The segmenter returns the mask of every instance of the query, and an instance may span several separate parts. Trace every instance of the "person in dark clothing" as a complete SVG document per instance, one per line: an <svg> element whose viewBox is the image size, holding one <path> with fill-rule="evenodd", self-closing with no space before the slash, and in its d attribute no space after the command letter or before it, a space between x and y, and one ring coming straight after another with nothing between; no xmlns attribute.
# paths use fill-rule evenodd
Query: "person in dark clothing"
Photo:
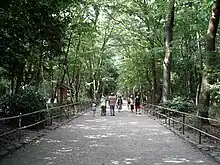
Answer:
<svg viewBox="0 0 220 165"><path fill-rule="evenodd" d="M140 108L141 100L138 94L135 98L135 107L136 115L138 111L140 115Z"/></svg>
<svg viewBox="0 0 220 165"><path fill-rule="evenodd" d="M135 104L133 96L131 94L130 99L130 107L132 114L134 110L134 106Z"/></svg>
<svg viewBox="0 0 220 165"><path fill-rule="evenodd" d="M107 99L103 96L101 99L101 116L106 116L106 111Z"/></svg>
<svg viewBox="0 0 220 165"><path fill-rule="evenodd" d="M123 102L122 99L121 95L118 99L117 103L118 107L118 111L119 111L123 108L122 107Z"/></svg>

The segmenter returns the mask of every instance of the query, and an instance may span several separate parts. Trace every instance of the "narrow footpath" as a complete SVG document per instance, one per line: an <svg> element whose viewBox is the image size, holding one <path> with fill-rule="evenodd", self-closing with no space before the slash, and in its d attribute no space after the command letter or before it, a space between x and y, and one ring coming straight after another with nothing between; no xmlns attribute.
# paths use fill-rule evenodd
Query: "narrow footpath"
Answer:
<svg viewBox="0 0 220 165"><path fill-rule="evenodd" d="M109 116L109 109L107 109L107 116L100 117L100 108L98 108L97 116L93 117L90 112L70 122L58 129L50 133L34 143L16 151L12 154L0 160L0 165L129 165L171 165L176 164L191 165L195 164L204 165L218 165L198 150L165 128L156 121L150 118L146 115L137 115L128 111L126 106L124 106L121 112L116 112L116 116Z"/></svg>

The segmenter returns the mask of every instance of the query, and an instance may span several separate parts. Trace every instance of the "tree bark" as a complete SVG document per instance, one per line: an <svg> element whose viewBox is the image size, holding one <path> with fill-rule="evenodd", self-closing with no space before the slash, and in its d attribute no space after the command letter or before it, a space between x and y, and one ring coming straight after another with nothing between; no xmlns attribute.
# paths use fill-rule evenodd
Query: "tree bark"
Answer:
<svg viewBox="0 0 220 165"><path fill-rule="evenodd" d="M41 75L41 68L43 64L43 51L40 55L39 60L37 67L39 68L37 68L36 81L35 90L38 91L38 89L39 89L42 78Z"/></svg>
<svg viewBox="0 0 220 165"><path fill-rule="evenodd" d="M169 11L166 26L166 33L165 38L166 36L165 46L166 50L165 52L165 56L163 64L163 70L164 68L163 75L163 102L165 102L171 99L171 82L170 78L171 66L172 56L171 47L171 42L173 39L173 35L174 17L174 6L175 0L170 0L169 5Z"/></svg>
<svg viewBox="0 0 220 165"><path fill-rule="evenodd" d="M197 33L197 41L198 39L197 45L199 52L199 65L200 63L198 72L197 74L196 65L197 61L195 59L194 64L195 65L194 67L195 69L194 68L195 72L195 77L197 77L197 86L196 95L195 102L198 107L199 103L199 98L201 90L202 76L203 64L202 60L201 45L199 41L200 36L198 32Z"/></svg>
<svg viewBox="0 0 220 165"><path fill-rule="evenodd" d="M72 39L72 32L71 32L68 42L67 50L65 54L64 65L64 72L61 80L61 84L63 84L65 79L65 75L69 73L67 73L68 71L68 56L69 52Z"/></svg>
<svg viewBox="0 0 220 165"><path fill-rule="evenodd" d="M80 66L78 71L76 72L75 77L75 101L78 102L79 101L79 97L80 83L80 76L81 66Z"/></svg>
<svg viewBox="0 0 220 165"><path fill-rule="evenodd" d="M157 93L157 80L156 67L156 63L155 56L154 52L152 52L151 59L151 63L152 79L153 79L152 82L152 104L156 104L157 102L156 91ZM154 46L154 42L151 42L151 50Z"/></svg>
<svg viewBox="0 0 220 165"><path fill-rule="evenodd" d="M198 114L204 117L208 118L209 116L208 109L209 111L210 99L210 85L214 83L214 82L213 78L212 80L209 73L208 72L211 68L213 62L215 61L216 57L216 38L217 28L219 23L220 11L220 0L216 0L216 1L212 9L207 34L206 42L207 46L206 51L207 49L207 55L204 62L204 72L202 76L201 91L200 90L199 101L199 107ZM209 124L209 121L207 120L202 120L202 124Z"/></svg>

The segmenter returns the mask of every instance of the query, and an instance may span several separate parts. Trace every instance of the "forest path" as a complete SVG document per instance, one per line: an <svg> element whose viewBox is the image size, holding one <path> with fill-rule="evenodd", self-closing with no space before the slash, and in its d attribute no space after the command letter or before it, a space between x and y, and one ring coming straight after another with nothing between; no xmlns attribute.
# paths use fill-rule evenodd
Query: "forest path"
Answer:
<svg viewBox="0 0 220 165"><path fill-rule="evenodd" d="M116 116L109 116L109 109L107 109L107 116L101 117L100 115L100 107L97 111L97 115L93 117L90 112L68 123L55 131L50 133L36 142L16 151L11 155L7 156L0 161L0 165L125 165L129 164L136 165L165 165L180 164L189 165L196 164L213 165L217 164L204 155L197 149L196 149L154 120L143 114L141 115L137 115L126 110L127 106L123 106L122 112L116 112Z"/></svg>

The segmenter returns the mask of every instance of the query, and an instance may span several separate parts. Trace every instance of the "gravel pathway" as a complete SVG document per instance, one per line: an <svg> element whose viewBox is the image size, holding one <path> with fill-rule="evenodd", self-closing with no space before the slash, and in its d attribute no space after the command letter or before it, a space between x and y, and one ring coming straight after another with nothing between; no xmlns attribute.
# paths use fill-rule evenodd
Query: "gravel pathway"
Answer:
<svg viewBox="0 0 220 165"><path fill-rule="evenodd" d="M16 151L12 154L0 160L0 165L126 165L130 164L135 165L171 165L176 164L191 165L195 164L204 165L218 165L215 163L196 149L170 131L165 128L154 120L144 115L137 115L125 110L127 106L124 106L122 112L116 112L116 116L109 116L109 113L104 117L99 116L93 117L88 113L68 123L55 131L50 133L36 142Z"/></svg>

